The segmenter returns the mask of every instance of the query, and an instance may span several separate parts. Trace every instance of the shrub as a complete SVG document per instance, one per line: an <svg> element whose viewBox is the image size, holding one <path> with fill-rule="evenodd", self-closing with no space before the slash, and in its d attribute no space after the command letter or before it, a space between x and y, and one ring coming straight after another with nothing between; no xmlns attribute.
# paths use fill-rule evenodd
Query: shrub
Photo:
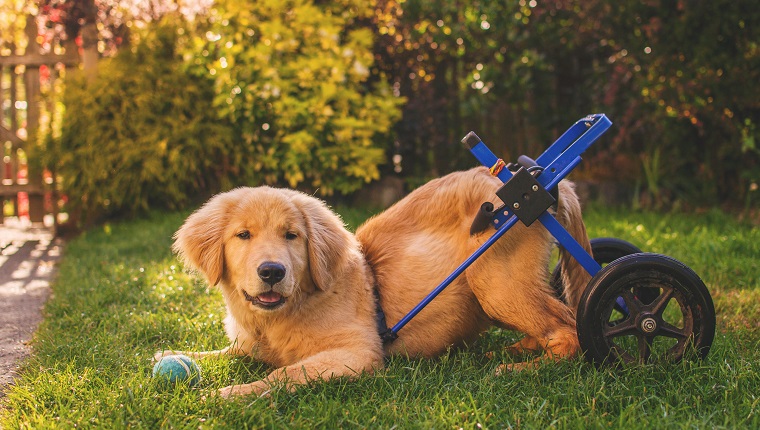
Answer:
<svg viewBox="0 0 760 430"><path fill-rule="evenodd" d="M187 70L177 48L183 43L178 26L165 21L154 25L130 48L125 48L114 57L100 62L98 75L90 83L82 76L69 77L64 97L65 111L60 139L49 143L47 159L61 177L64 191L68 194L74 210L81 210L84 222L90 222L104 215L133 215L151 208L178 208L194 195L219 189L226 178L231 138L229 127L219 122L212 105L213 93L212 82Z"/></svg>
<svg viewBox="0 0 760 430"><path fill-rule="evenodd" d="M210 31L206 33L207 43L200 48L196 63L216 81L215 106L226 120L233 124L239 145L234 148L236 158L248 160L238 166L238 179L253 183L279 184L317 189L320 194L329 195L336 191L344 193L355 191L365 183L379 178L378 165L384 162L389 130L400 117L400 98L395 97L382 79L371 82L373 36L371 30L359 23L373 14L372 4L354 0L336 0L327 2L264 0L233 1L222 0L212 10Z"/></svg>

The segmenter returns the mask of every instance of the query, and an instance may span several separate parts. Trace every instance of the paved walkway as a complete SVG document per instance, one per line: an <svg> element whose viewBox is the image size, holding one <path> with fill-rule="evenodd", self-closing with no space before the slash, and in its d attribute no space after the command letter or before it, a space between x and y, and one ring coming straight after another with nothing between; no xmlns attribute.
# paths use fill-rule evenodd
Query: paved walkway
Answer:
<svg viewBox="0 0 760 430"><path fill-rule="evenodd" d="M30 227L14 219L6 219L4 224L0 224L0 397L16 375L20 362L30 353L28 344L42 318L42 308L49 295L49 284L55 274L56 264L61 254L62 244L59 239L54 239L51 229L43 227Z"/></svg>

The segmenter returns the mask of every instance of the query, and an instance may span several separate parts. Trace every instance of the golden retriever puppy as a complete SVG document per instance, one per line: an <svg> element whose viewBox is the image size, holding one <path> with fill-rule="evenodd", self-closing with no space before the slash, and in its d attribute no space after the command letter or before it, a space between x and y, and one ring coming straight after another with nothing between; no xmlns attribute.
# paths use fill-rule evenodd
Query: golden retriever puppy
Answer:
<svg viewBox="0 0 760 430"><path fill-rule="evenodd" d="M376 321L376 300L373 291L373 279L354 236L344 228L342 220L317 199L293 190L260 187L238 189L215 196L189 217L176 234L174 248L186 266L203 274L211 285L219 285L228 310L224 326L232 345L222 350L196 353L182 352L194 358L223 354L248 355L277 368L264 379L249 384L229 386L218 393L225 397L234 394L263 394L274 385L295 386L313 380L344 376L353 377L363 372L370 372L383 366L383 352ZM166 351L155 354L156 359L176 352Z"/></svg>
<svg viewBox="0 0 760 430"><path fill-rule="evenodd" d="M538 221L527 227L519 221L456 280L401 330L396 340L385 345L386 354L402 353L410 356L431 357L472 339L493 324L525 333L526 337L512 348L517 352L545 350L545 358L571 357L579 352L574 315L581 293L590 279L589 275L569 254L561 256L567 305L558 299L548 283L550 258L554 240ZM502 203L494 193L503 184L484 167L453 173L425 184L387 210L364 223L355 233L375 276L381 304L389 325L394 325L492 235L492 228L471 237L470 226L482 203L490 200L498 208ZM589 253L591 248L581 216L580 204L571 183L564 181L559 184L560 195L557 219Z"/></svg>

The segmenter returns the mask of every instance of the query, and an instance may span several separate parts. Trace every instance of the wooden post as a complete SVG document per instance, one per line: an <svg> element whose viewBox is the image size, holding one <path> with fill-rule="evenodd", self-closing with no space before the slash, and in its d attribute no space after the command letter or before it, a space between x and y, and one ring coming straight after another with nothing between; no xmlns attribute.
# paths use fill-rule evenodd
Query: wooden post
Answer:
<svg viewBox="0 0 760 430"><path fill-rule="evenodd" d="M0 139L0 187L2 187L2 182L5 178L6 165L5 154L5 147L4 142ZM4 222L4 218L5 196L0 192L0 226L2 226ZM4 127L4 109L2 109L4 96L1 86L0 88L0 127ZM1 64L0 67L0 82L2 82L5 69Z"/></svg>
<svg viewBox="0 0 760 430"><path fill-rule="evenodd" d="M11 109L10 110L10 131L15 135L18 129L18 118L15 106L17 99L17 76L14 69L11 67L9 92Z"/></svg>
<svg viewBox="0 0 760 430"><path fill-rule="evenodd" d="M27 154L27 171L30 188L28 195L29 201L29 211L30 221L34 223L42 223L44 219L44 194L41 165L28 157L31 147L37 144L40 108L40 65L27 65L24 76L27 107L26 123L27 137L25 150ZM32 15L28 15L25 30L28 42L25 52L25 56L31 57L39 55L39 46L37 42L37 35L38 31L36 21Z"/></svg>
<svg viewBox="0 0 760 430"><path fill-rule="evenodd" d="M88 80L92 81L97 74L97 67L99 54L98 51L98 31L95 23L87 23L81 28L82 44L82 61L84 72Z"/></svg>
<svg viewBox="0 0 760 430"><path fill-rule="evenodd" d="M4 95L2 90L0 88L0 127L4 126L4 109L2 108L3 104ZM5 68L1 64L0 67L0 82L2 82L3 76L5 72Z"/></svg>
<svg viewBox="0 0 760 430"><path fill-rule="evenodd" d="M14 213L18 215L18 192L28 193L29 201L29 216L32 223L39 223L43 221L45 213L45 194L50 185L55 188L55 177L52 184L45 184L42 165L35 150L39 145L39 130L41 110L43 101L41 95L40 69L43 65L50 68L53 80L57 63L61 63L67 66L73 66L80 63L73 39L65 46L66 50L64 55L50 53L42 54L37 39L37 26L35 17L27 16L25 33L28 41L25 52L21 55L16 54L15 46L11 43L11 55L0 56L0 78L9 82L8 93L0 92L0 105L11 104L7 115L0 109L0 161L2 181L0 185L0 211L3 201L11 197L14 205ZM26 156L26 180L18 180L21 150ZM97 60L97 32L94 32L94 42L90 44L90 54L94 50L94 57L90 55L90 60ZM24 109L23 100L26 100L26 116L20 116L18 110ZM18 133L22 127L27 131L25 136ZM0 213L0 223L5 218ZM52 105L47 111L53 113ZM23 76L19 76L23 67ZM54 204L57 198L53 194ZM57 212L57 208L53 208L53 213ZM23 84L18 82L23 79ZM92 36L88 40L92 42Z"/></svg>

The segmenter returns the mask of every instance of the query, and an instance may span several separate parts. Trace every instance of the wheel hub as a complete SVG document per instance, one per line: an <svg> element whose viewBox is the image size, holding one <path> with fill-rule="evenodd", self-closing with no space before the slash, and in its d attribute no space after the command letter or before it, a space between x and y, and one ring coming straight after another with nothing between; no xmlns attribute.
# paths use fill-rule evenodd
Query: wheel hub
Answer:
<svg viewBox="0 0 760 430"><path fill-rule="evenodd" d="M657 330L657 323L655 319L651 317L647 317L643 319L642 319L639 325L642 331L646 333L652 333Z"/></svg>

